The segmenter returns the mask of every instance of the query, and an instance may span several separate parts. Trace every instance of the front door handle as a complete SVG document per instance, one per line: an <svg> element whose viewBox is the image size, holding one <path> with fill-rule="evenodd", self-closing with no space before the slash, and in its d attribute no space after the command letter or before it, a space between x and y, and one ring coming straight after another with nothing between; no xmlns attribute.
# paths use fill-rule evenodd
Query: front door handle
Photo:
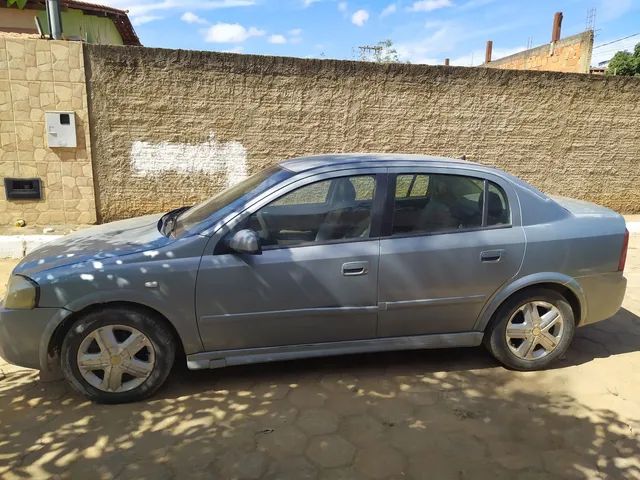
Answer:
<svg viewBox="0 0 640 480"><path fill-rule="evenodd" d="M369 264L366 260L361 262L348 262L343 264L341 269L342 275L347 276L351 276L366 275L368 272L368 268Z"/></svg>
<svg viewBox="0 0 640 480"><path fill-rule="evenodd" d="M489 250L481 252L480 257L481 262L490 263L495 263L500 261L502 256L504 252L504 249L497 249L495 250Z"/></svg>

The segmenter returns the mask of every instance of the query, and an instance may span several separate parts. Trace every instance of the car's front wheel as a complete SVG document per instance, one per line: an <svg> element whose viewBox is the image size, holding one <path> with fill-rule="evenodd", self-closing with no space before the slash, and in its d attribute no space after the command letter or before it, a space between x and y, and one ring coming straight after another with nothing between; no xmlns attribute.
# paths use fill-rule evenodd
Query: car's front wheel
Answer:
<svg viewBox="0 0 640 480"><path fill-rule="evenodd" d="M573 311L566 298L554 290L542 288L534 288L515 295L506 301L496 312L485 333L484 344L498 361L507 367L518 370L538 370L546 367L565 353L573 338L575 330L575 321Z"/></svg>
<svg viewBox="0 0 640 480"><path fill-rule="evenodd" d="M172 367L175 354L175 344L170 331L160 320L144 311L125 307L110 307L91 312L76 321L64 339L61 351L61 366L65 377L78 392L99 403L122 403L140 400L153 394L165 381Z"/></svg>

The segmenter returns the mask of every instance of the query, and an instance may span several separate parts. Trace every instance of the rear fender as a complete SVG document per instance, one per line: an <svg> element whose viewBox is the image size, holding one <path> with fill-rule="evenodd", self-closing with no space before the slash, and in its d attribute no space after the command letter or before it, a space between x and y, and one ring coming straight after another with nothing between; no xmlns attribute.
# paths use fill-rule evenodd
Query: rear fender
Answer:
<svg viewBox="0 0 640 480"><path fill-rule="evenodd" d="M494 294L484 306L477 319L474 326L474 330L479 331L484 331L495 312L505 300L515 293L525 288L542 284L556 284L567 288L574 293L580 305L580 318L576 319L578 324L582 323L587 316L587 305L584 293L581 287L575 279L564 274L553 272L541 272L518 278L511 282L505 285Z"/></svg>

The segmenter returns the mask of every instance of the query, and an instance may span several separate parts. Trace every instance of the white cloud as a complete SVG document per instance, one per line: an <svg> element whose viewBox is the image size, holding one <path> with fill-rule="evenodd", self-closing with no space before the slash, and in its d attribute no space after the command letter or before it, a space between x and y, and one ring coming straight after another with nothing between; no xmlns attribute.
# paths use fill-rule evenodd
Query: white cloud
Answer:
<svg viewBox="0 0 640 480"><path fill-rule="evenodd" d="M367 22L369 18L369 14L367 10L362 9L355 11L351 18L352 23L356 25L361 27Z"/></svg>
<svg viewBox="0 0 640 480"><path fill-rule="evenodd" d="M381 17L385 17L394 13L396 13L397 9L397 4L393 3L385 7L382 11L380 15Z"/></svg>
<svg viewBox="0 0 640 480"><path fill-rule="evenodd" d="M287 43L287 40L285 36L280 34L274 34L269 36L268 41L269 43L276 44L283 44Z"/></svg>
<svg viewBox="0 0 640 480"><path fill-rule="evenodd" d="M421 0L419 1L415 1L409 9L411 11L416 11L414 12L422 11L426 12L448 7L452 6L451 0Z"/></svg>
<svg viewBox="0 0 640 480"><path fill-rule="evenodd" d="M288 31L289 39L288 37L288 42L289 42L293 44L298 44L302 42L302 40L301 36L303 32L304 31L300 28L295 28Z"/></svg>
<svg viewBox="0 0 640 480"><path fill-rule="evenodd" d="M427 35L412 42L398 43L395 47L399 55L400 59L420 64L437 64L443 61L438 59L440 55L447 56L448 52L453 51L456 45L456 40L460 35L460 30L458 26L452 23L444 23L439 27Z"/></svg>
<svg viewBox="0 0 640 480"><path fill-rule="evenodd" d="M312 5L321 1L322 0L303 0L303 7L306 8Z"/></svg>
<svg viewBox="0 0 640 480"><path fill-rule="evenodd" d="M484 64L485 54L485 49L477 49L470 53L454 58L450 60L450 64L456 66L478 66ZM507 48L498 48L492 50L492 59L495 60L515 54L520 52L526 50L526 46L517 46L519 47Z"/></svg>
<svg viewBox="0 0 640 480"><path fill-rule="evenodd" d="M232 24L221 22L210 27L206 30L205 41L213 43L241 43L252 37L257 37L262 36L267 32L253 27L247 28L237 23Z"/></svg>
<svg viewBox="0 0 640 480"><path fill-rule="evenodd" d="M592 54L591 65L598 65L598 63L610 60L618 51L625 51L633 52L636 44L640 42L640 36L636 36L631 38L626 39L607 45L601 47L595 46ZM607 40L602 40L599 44L604 44L616 39L612 38Z"/></svg>
<svg viewBox="0 0 640 480"><path fill-rule="evenodd" d="M453 58L462 48L469 44L478 46L479 55L474 51L474 64L481 64L484 59L484 46L485 40L500 32L521 28L520 22L516 21L506 24L500 24L486 28L471 28L469 24L455 20L426 21L424 34L415 36L415 40L408 42L399 42L395 47L401 60L409 61L413 63L442 64L446 57L452 58L451 63L457 62L462 65L469 65L471 58L471 53L460 58ZM512 53L518 49L501 49L494 44L494 58L499 58L495 55L505 56Z"/></svg>
<svg viewBox="0 0 640 480"><path fill-rule="evenodd" d="M235 46L235 47L225 50L220 50L224 53L234 53L239 54L244 52L244 47L242 46Z"/></svg>
<svg viewBox="0 0 640 480"><path fill-rule="evenodd" d="M160 20L164 17L153 15L145 15L141 16L133 17L131 21L134 26L137 26L152 22L158 20Z"/></svg>
<svg viewBox="0 0 640 480"><path fill-rule="evenodd" d="M181 16L181 20L187 23L192 24L206 24L208 23L206 19L202 18L195 14L191 12L186 12Z"/></svg>
<svg viewBox="0 0 640 480"><path fill-rule="evenodd" d="M632 0L601 0L600 4L597 9L597 14L596 21L600 20L606 22L617 19L627 13L633 6Z"/></svg>
<svg viewBox="0 0 640 480"><path fill-rule="evenodd" d="M153 13L172 10L191 10L195 11L202 10L210 10L240 7L248 7L256 4L256 0L156 0L100 0L98 3L120 9L127 10L132 22L138 17L151 17Z"/></svg>
<svg viewBox="0 0 640 480"><path fill-rule="evenodd" d="M458 9L461 10L469 10L485 6L490 4L496 2L496 0L470 0L465 3L459 6Z"/></svg>
<svg viewBox="0 0 640 480"><path fill-rule="evenodd" d="M348 3L343 1L344 2L339 2L337 6L338 10L338 11L343 12L343 13L347 11L348 7Z"/></svg>

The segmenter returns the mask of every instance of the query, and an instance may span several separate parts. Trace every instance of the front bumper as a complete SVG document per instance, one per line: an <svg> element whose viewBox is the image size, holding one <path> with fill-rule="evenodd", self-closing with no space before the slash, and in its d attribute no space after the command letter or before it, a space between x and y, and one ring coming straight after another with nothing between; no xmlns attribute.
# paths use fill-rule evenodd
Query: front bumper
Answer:
<svg viewBox="0 0 640 480"><path fill-rule="evenodd" d="M47 369L47 352L50 339L55 329L71 312L62 308L6 309L3 305L0 309L0 356L8 362L19 366L43 370Z"/></svg>

